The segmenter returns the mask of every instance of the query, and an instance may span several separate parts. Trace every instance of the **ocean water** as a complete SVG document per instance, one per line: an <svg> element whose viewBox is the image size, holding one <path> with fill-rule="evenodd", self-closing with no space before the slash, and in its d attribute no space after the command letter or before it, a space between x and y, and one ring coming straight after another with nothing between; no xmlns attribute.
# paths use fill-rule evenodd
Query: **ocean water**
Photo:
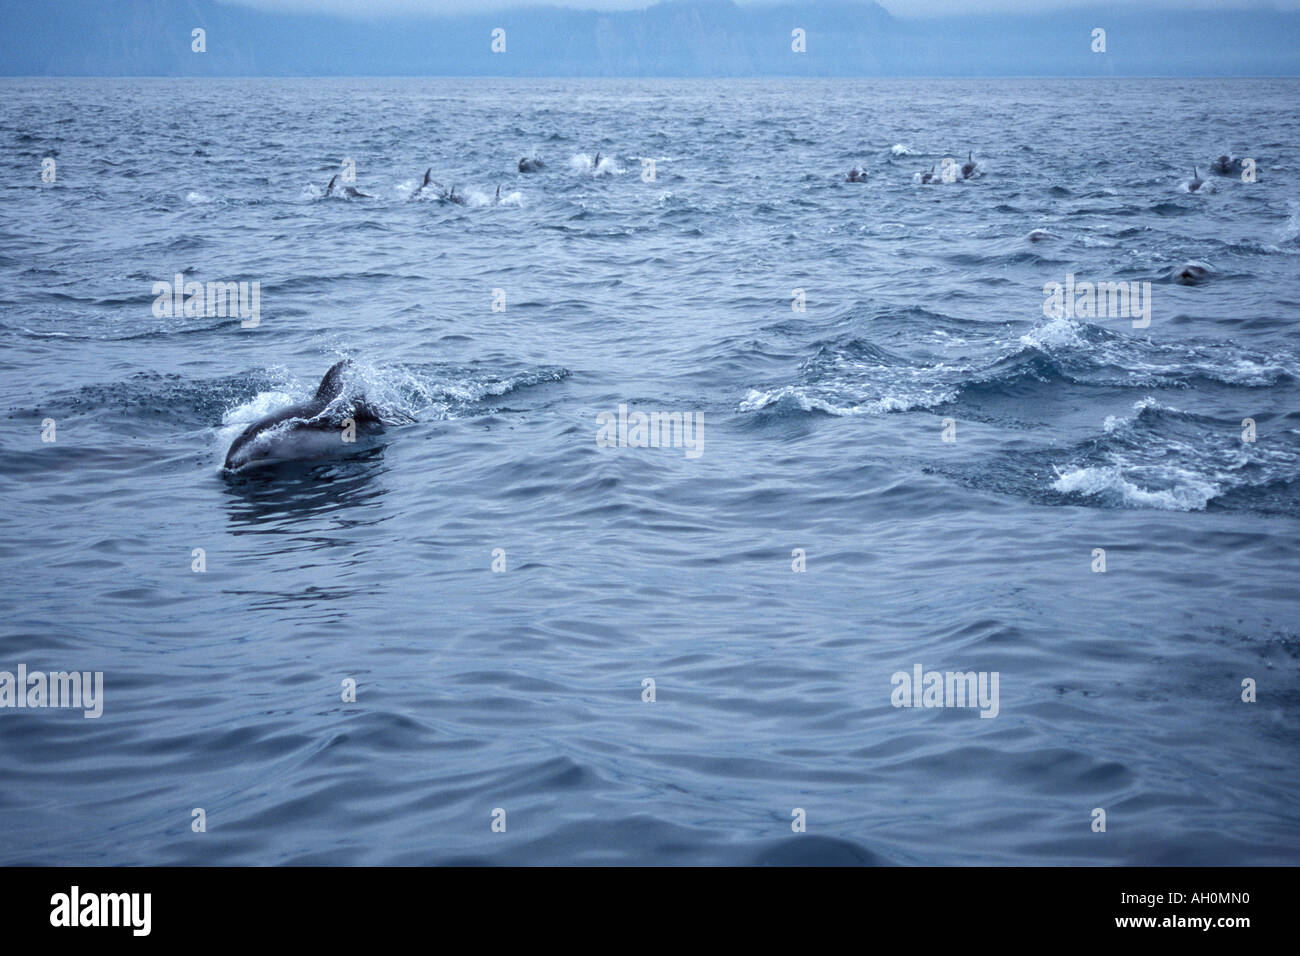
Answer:
<svg viewBox="0 0 1300 956"><path fill-rule="evenodd" d="M103 672L102 717L67 709L0 709L0 864L755 864L1291 864L1300 852L1297 604L1300 432L1300 81L966 81L24 80L0 80L0 570L0 670ZM340 358L394 425L326 457L223 475L224 451L247 422L308 397ZM156 314L154 283L258 282L260 319ZM997 673L996 717L990 707L894 707L897 673ZM1150 315L1045 315L1048 283L1135 282ZM690 414L696 447L601 447L598 415ZM918 173L974 151L973 178L923 186ZM1256 183L1207 170L1221 152L1255 160ZM346 157L367 199L324 195ZM411 195L427 168L467 204ZM544 159L539 174L516 173L522 155Z"/></svg>

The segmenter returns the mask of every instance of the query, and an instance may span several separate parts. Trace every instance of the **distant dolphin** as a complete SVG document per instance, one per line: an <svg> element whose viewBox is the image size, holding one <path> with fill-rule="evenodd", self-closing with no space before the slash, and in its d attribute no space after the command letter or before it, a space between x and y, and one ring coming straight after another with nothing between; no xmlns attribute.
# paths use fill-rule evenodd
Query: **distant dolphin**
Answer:
<svg viewBox="0 0 1300 956"><path fill-rule="evenodd" d="M977 165L973 160L973 151L968 152L968 161L960 167L963 179L969 179L974 174Z"/></svg>
<svg viewBox="0 0 1300 956"><path fill-rule="evenodd" d="M1187 184L1188 186L1189 192L1196 192L1204 185L1204 181L1199 176L1198 168L1194 167L1194 172L1193 179Z"/></svg>
<svg viewBox="0 0 1300 956"><path fill-rule="evenodd" d="M1227 155L1220 155L1217 159L1212 162L1210 167L1211 171L1217 175L1224 176L1232 176L1239 175L1243 169L1243 160L1239 158L1231 157Z"/></svg>
<svg viewBox="0 0 1300 956"><path fill-rule="evenodd" d="M545 163L539 158L524 157L519 160L518 169L519 173L528 173L537 171L545 167Z"/></svg>
<svg viewBox="0 0 1300 956"><path fill-rule="evenodd" d="M325 193L327 197L338 194L340 194L348 198L373 198L372 196L363 193L351 186L345 185L336 189L336 181L339 175L335 174L330 180Z"/></svg>
<svg viewBox="0 0 1300 956"><path fill-rule="evenodd" d="M927 172L920 174L920 182L923 184L930 184L934 179L934 174L935 166L932 164L931 170Z"/></svg>
<svg viewBox="0 0 1300 956"><path fill-rule="evenodd" d="M422 193L426 188L430 186L433 181L431 179L431 166L424 175L421 185L411 193L408 199L414 199Z"/></svg>
<svg viewBox="0 0 1300 956"><path fill-rule="evenodd" d="M1208 279L1213 272L1208 266L1191 261L1175 271L1171 269L1173 281L1183 285L1196 285Z"/></svg>
<svg viewBox="0 0 1300 956"><path fill-rule="evenodd" d="M868 179L865 170L861 170L856 166L851 169L846 178L847 182L864 182Z"/></svg>
<svg viewBox="0 0 1300 956"><path fill-rule="evenodd" d="M342 360L328 370L311 400L268 415L246 427L230 446L224 462L224 470L236 471L251 465L318 457L344 448L342 437L345 420L352 419L357 431L373 433L382 430L381 417L362 399L330 413L328 406L343 395L346 373L352 365L351 360Z"/></svg>
<svg viewBox="0 0 1300 956"><path fill-rule="evenodd" d="M420 186L408 197L408 201L413 200L422 195L431 186L439 190L437 194L438 198L447 201L460 205L466 205L466 199L462 196L456 196L454 184L449 190L437 181L431 179L431 166L426 172Z"/></svg>

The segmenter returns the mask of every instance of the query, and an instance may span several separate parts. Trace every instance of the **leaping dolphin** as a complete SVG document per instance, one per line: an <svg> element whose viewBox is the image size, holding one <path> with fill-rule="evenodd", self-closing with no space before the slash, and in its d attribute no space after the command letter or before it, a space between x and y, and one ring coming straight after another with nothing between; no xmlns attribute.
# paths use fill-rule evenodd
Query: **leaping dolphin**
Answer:
<svg viewBox="0 0 1300 956"><path fill-rule="evenodd" d="M363 193L351 186L345 185L336 189L336 181L339 175L335 174L330 180L325 193L327 197L340 194L348 198L373 198L372 196Z"/></svg>
<svg viewBox="0 0 1300 956"><path fill-rule="evenodd" d="M865 170L861 170L856 166L851 169L846 178L846 182L864 182L868 179Z"/></svg>
<svg viewBox="0 0 1300 956"><path fill-rule="evenodd" d="M312 399L271 414L251 424L232 442L224 463L225 471L237 471L246 467L294 459L316 458L345 449L344 436L345 423L351 419L357 433L374 433L382 431L382 421L378 413L362 397L345 396L346 374L352 366L351 360L343 360L332 366L326 373Z"/></svg>
<svg viewBox="0 0 1300 956"><path fill-rule="evenodd" d="M968 161L961 167L961 171L963 179L969 179L975 172L977 165L973 160L973 151L968 151Z"/></svg>
<svg viewBox="0 0 1300 956"><path fill-rule="evenodd" d="M920 174L920 182L923 184L928 184L932 182L934 178L934 173L935 167L933 164L930 171Z"/></svg>
<svg viewBox="0 0 1300 956"><path fill-rule="evenodd" d="M518 167L519 173L528 173L537 171L545 167L545 163L539 158L527 157L523 157L519 160Z"/></svg>
<svg viewBox="0 0 1300 956"><path fill-rule="evenodd" d="M1197 167L1194 167L1194 172L1193 179L1188 184L1189 192L1196 192L1204 185L1204 181L1199 177L1199 173Z"/></svg>

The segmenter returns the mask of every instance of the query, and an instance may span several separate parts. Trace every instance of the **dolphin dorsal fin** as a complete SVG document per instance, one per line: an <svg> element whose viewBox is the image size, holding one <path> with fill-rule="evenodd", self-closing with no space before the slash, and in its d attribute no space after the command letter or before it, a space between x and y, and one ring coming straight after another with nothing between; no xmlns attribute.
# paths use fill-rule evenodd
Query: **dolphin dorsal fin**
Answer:
<svg viewBox="0 0 1300 956"><path fill-rule="evenodd" d="M346 371L352 364L350 359L345 359L336 363L327 371L322 379L315 396L315 400L319 402L328 403L332 401L342 393L343 383L343 377Z"/></svg>
<svg viewBox="0 0 1300 956"><path fill-rule="evenodd" d="M431 177L431 166L426 172L424 176L422 186L426 186L430 183Z"/></svg>
<svg viewBox="0 0 1300 956"><path fill-rule="evenodd" d="M337 173L331 179L327 187L327 194L331 193L333 190L335 182L337 178Z"/></svg>

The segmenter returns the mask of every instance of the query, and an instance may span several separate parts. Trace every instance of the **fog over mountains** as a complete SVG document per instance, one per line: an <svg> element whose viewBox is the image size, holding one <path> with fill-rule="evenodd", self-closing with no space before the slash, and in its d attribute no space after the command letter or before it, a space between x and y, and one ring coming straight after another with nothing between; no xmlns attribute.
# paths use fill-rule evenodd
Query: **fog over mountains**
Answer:
<svg viewBox="0 0 1300 956"><path fill-rule="evenodd" d="M0 35L0 75L315 76L480 75L495 76L1300 76L1300 13L1260 9L1186 10L1096 6L1076 10L913 19L896 18L870 0L819 0L742 6L727 0L670 0L640 10L613 12L538 7L456 16L413 16L360 19L328 14L278 13L210 0L66 0L52 3L6 2L6 28ZM206 53L191 51L191 30L206 30ZM1106 53L1091 51L1093 28L1106 30ZM806 31L806 53L792 52L792 30ZM505 52L492 52L492 30L505 29Z"/></svg>

